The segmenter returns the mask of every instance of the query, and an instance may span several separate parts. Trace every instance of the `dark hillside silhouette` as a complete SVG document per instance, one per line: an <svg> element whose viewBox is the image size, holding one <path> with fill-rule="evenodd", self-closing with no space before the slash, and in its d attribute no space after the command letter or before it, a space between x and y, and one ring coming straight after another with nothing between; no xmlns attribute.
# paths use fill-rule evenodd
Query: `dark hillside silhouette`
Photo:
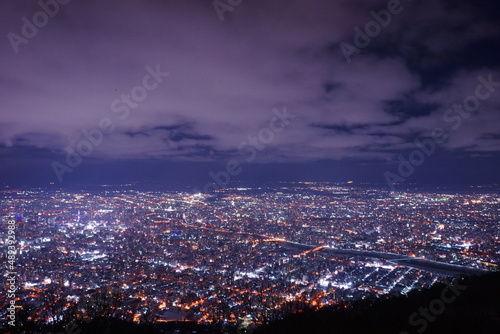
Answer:
<svg viewBox="0 0 500 334"><path fill-rule="evenodd" d="M255 328L252 332L234 328L224 328L220 325L199 325L193 322L177 322L137 324L115 318L98 316L90 322L73 323L71 328L38 326L27 322L23 333L64 333L87 334L107 333L134 334L204 333L209 334L216 333L291 334L381 333L385 334L444 333L453 333L496 334L500 333L500 271L479 277L458 278L445 284L439 282L428 289L413 291L406 296L389 296L340 304L314 311L305 307L301 310L297 310L283 319Z"/></svg>

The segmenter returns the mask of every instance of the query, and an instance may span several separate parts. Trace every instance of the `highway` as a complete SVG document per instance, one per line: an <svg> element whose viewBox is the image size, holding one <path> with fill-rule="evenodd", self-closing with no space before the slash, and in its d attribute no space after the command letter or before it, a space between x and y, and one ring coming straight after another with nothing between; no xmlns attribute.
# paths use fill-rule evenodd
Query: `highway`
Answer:
<svg viewBox="0 0 500 334"><path fill-rule="evenodd" d="M482 275L487 273L490 271L440 262L398 254L373 251L349 249L340 249L325 247L319 249L315 246L286 241L285 241L283 246L290 248L297 248L300 250L317 249L318 252L326 253L334 256L349 257L360 257L384 259L392 263L399 265L435 273L450 275Z"/></svg>
<svg viewBox="0 0 500 334"><path fill-rule="evenodd" d="M311 252L319 252L328 254L337 257L358 257L384 259L394 264L434 273L448 275L465 275L469 276L476 275L483 275L489 272L488 270L467 267L429 260L422 258L413 257L405 255L390 253L375 251L351 249L342 249L297 243L280 238L247 232L226 230L217 228L209 228L186 223L178 225L186 227L209 230L213 232L246 235L263 240L280 243L286 248L301 251L306 253Z"/></svg>

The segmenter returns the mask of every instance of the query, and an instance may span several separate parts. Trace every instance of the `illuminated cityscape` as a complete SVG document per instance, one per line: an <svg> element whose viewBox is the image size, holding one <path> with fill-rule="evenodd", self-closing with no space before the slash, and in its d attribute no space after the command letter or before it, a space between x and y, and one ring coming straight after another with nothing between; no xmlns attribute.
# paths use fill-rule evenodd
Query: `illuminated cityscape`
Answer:
<svg viewBox="0 0 500 334"><path fill-rule="evenodd" d="M92 314L84 302L98 293L107 300L97 312L135 322L189 320L201 323L238 323L245 319L257 324L274 320L305 305L313 308L388 294L404 294L460 273L480 273L498 269L500 262L499 195L486 193L448 194L413 192L393 192L343 184L296 182L273 187L227 188L210 194L106 189L89 192L70 192L59 190L4 190L1 203L2 225L13 217L16 221L18 283L17 302L19 314L34 322L51 323L65 318L84 319ZM1 242L5 242L7 229L2 229Z"/></svg>
<svg viewBox="0 0 500 334"><path fill-rule="evenodd" d="M0 235L2 291L0 298L0 334L396 334L500 333L500 63L500 2L455 0L211 0L135 0L4 0L0 4Z"/></svg>

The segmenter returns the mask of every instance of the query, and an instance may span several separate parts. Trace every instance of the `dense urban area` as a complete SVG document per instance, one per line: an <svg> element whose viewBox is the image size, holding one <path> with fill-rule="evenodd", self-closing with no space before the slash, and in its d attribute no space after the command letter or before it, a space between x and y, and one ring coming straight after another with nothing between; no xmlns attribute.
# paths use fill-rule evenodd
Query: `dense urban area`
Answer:
<svg viewBox="0 0 500 334"><path fill-rule="evenodd" d="M18 320L47 324L69 319L84 319L98 315L115 317L136 322L186 320L208 323L261 324L277 319L306 305L313 308L388 294L406 294L411 290L427 287L457 273L478 273L497 270L500 263L500 196L494 193L464 193L396 192L328 183L299 182L266 188L226 188L207 194L182 192L142 191L103 187L100 191L74 192L53 189L5 190L1 192L0 212L2 225L0 242L3 249L15 244L14 266L9 269L8 251L2 252L3 276L15 279L15 307ZM15 221L15 243L9 243L8 222ZM1 293L2 318L6 318L9 300Z"/></svg>

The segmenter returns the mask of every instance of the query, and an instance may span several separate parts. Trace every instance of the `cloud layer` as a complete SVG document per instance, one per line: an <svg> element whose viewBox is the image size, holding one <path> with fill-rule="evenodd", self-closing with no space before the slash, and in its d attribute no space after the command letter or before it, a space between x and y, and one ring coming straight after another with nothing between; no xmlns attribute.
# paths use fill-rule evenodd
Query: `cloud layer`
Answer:
<svg viewBox="0 0 500 334"><path fill-rule="evenodd" d="M447 110L474 93L480 75L500 82L500 71L491 54L498 52L499 28L489 3L471 6L464 1L401 1L402 10L348 64L338 45L342 42L354 44L355 26L362 28L373 19L369 12L387 9L387 1L354 2L350 1L276 1L245 2L225 14L222 23L210 1L174 1L70 1L25 44L19 44L17 54L6 36L11 32L22 36L23 16L30 20L41 8L33 1L3 1L1 6L0 32L5 36L1 50L0 85L2 96L0 127L0 144L6 153L11 148L33 147L63 154L67 148L75 148L84 137L81 130L98 128L102 119L110 119L115 128L92 151L90 157L108 159L166 158L178 161L206 161L228 159L239 155L238 145L270 124L274 108L285 108L296 117L285 130L278 133L259 155L257 162L288 162L351 158L370 159L390 159L402 150L411 149L416 138L425 137L435 128L447 129L449 138L442 148L462 154L497 154L500 150L500 87L456 129L442 119ZM123 119L113 110L112 103L142 84L147 68L158 66L169 75ZM488 47L490 54L478 51Z"/></svg>

